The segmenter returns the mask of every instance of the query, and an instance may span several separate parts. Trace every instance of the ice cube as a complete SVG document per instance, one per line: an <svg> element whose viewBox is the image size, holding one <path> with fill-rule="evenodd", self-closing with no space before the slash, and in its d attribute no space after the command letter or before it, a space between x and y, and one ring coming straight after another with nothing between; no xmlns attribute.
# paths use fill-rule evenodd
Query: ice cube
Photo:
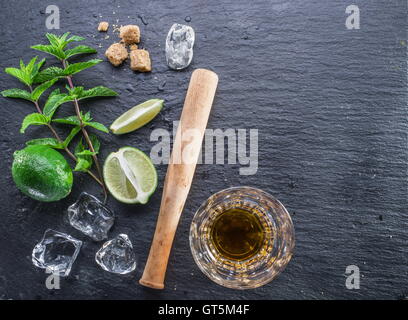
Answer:
<svg viewBox="0 0 408 320"><path fill-rule="evenodd" d="M100 250L96 254L95 260L104 270L113 273L124 274L132 272L136 267L136 257L134 252L133 247L131 242L126 234L119 234L117 237L109 241L105 242Z"/></svg>
<svg viewBox="0 0 408 320"><path fill-rule="evenodd" d="M80 195L77 201L68 208L67 219L72 227L82 232L95 241L101 241L108 238L108 233L114 222L115 217L113 212L95 197L83 191Z"/></svg>
<svg viewBox="0 0 408 320"><path fill-rule="evenodd" d="M42 239L34 248L32 254L32 261L35 266L48 270L52 273L62 276L68 276L71 270L73 264L79 252L82 245L82 241L78 240L67 234L50 229L47 229Z"/></svg>
<svg viewBox="0 0 408 320"><path fill-rule="evenodd" d="M192 60L193 56L193 49L195 38L195 33L192 27L186 25L178 24L173 24L168 33L166 40L166 57L167 63L169 67L176 70L180 70L188 67Z"/></svg>

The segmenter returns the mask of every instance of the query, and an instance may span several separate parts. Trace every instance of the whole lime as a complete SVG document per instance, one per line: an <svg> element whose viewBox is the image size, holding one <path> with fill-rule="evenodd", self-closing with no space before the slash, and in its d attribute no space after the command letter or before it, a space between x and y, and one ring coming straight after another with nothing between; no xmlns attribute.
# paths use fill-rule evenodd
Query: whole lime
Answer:
<svg viewBox="0 0 408 320"><path fill-rule="evenodd" d="M25 194L36 200L47 202L57 201L67 196L71 190L73 182L73 176L71 168L63 156L57 151L47 146L39 145L31 145L14 153L14 160L12 166L12 173L13 179L19 190Z"/></svg>

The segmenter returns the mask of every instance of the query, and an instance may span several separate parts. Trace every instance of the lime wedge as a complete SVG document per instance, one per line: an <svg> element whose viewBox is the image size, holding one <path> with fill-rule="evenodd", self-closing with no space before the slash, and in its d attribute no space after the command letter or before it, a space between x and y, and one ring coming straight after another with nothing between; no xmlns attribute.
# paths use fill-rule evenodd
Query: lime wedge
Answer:
<svg viewBox="0 0 408 320"><path fill-rule="evenodd" d="M114 121L110 127L111 131L115 134L122 134L130 132L135 130L143 126L155 118L162 108L165 100L157 99L151 99L132 108L123 114Z"/></svg>
<svg viewBox="0 0 408 320"><path fill-rule="evenodd" d="M105 161L103 171L105 181L106 185L110 192L118 201L131 204L138 203L144 204L148 202L149 198L156 188L157 184L157 172L150 158L143 152L138 149L130 147L124 147L110 154Z"/></svg>

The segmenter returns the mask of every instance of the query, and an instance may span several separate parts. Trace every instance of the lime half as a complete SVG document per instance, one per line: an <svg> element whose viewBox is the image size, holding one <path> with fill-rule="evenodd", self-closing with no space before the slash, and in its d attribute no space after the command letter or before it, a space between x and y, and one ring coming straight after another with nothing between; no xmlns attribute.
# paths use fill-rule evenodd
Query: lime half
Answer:
<svg viewBox="0 0 408 320"><path fill-rule="evenodd" d="M155 190L157 186L157 172L150 158L143 152L138 149L130 147L124 147L115 152L111 153L107 158L104 164L103 172L106 185L111 193L118 201L131 204L138 203L144 204L148 202L149 198Z"/></svg>
<svg viewBox="0 0 408 320"><path fill-rule="evenodd" d="M152 99L147 101L132 108L123 114L113 122L110 128L114 134L122 134L130 132L135 130L143 126L155 118L162 108L165 100L157 99Z"/></svg>

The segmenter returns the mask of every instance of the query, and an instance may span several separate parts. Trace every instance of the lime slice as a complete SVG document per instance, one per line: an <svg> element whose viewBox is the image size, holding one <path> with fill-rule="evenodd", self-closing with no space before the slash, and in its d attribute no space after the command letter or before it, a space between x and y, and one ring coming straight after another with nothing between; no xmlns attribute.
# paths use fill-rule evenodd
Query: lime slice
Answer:
<svg viewBox="0 0 408 320"><path fill-rule="evenodd" d="M107 158L104 164L103 172L106 185L110 192L118 201L131 204L138 203L144 204L148 202L149 198L156 188L157 184L157 172L150 158L143 152L138 149L130 147L124 147L115 152L111 153Z"/></svg>
<svg viewBox="0 0 408 320"><path fill-rule="evenodd" d="M110 128L114 134L122 134L130 132L135 130L143 126L155 118L162 108L165 100L157 99L152 99L147 101L132 108L123 114L113 122Z"/></svg>

